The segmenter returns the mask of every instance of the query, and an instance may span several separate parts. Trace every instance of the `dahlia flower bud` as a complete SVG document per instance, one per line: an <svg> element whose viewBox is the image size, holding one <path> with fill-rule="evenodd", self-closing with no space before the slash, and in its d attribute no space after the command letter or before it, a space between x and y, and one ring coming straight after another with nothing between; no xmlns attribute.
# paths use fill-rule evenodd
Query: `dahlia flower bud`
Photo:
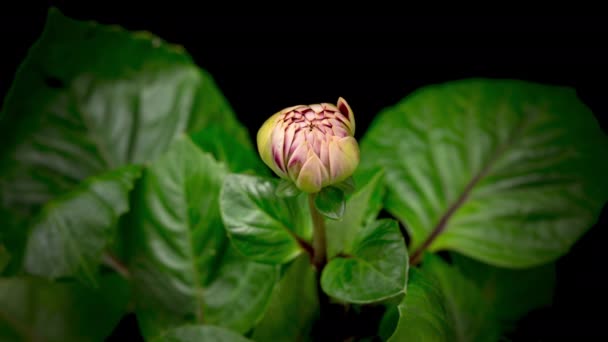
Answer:
<svg viewBox="0 0 608 342"><path fill-rule="evenodd" d="M257 139L258 150L263 161L281 178L293 181L300 190L309 193L319 192L324 187L342 182L352 175L359 163L359 149L358 144L354 137L355 129L355 122L352 110L343 98L339 98L337 105L326 103L294 106L282 110L270 117L262 126L258 132Z"/></svg>

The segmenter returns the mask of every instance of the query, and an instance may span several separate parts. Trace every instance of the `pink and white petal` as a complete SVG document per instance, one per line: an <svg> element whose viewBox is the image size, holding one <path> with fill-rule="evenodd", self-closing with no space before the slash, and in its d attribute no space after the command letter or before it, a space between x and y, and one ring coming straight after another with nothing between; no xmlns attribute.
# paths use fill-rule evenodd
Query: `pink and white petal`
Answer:
<svg viewBox="0 0 608 342"><path fill-rule="evenodd" d="M323 167L319 158L313 153L309 153L309 157L304 164L301 169L297 179L295 183L298 188L303 191L309 193L314 193L320 191L322 187L323 181Z"/></svg>
<svg viewBox="0 0 608 342"><path fill-rule="evenodd" d="M258 153L260 154L262 161L276 173L277 173L278 168L276 167L272 153L272 138L273 132L277 123L280 119L281 113L279 112L267 119L258 131L256 138L257 142Z"/></svg>
<svg viewBox="0 0 608 342"><path fill-rule="evenodd" d="M352 135L354 136L355 130L355 121L354 114L350 106L346 101L344 98L340 97L337 103L337 107L342 114L347 118L349 122L348 124Z"/></svg>
<svg viewBox="0 0 608 342"><path fill-rule="evenodd" d="M334 138L329 143L329 161L331 173L330 176L331 184L334 184L343 181L352 175L358 166L360 160L359 152L360 154L358 143L353 137L348 136L340 139Z"/></svg>
<svg viewBox="0 0 608 342"><path fill-rule="evenodd" d="M275 126L271 138L272 154L273 162L278 168L284 172L286 171L285 163L283 155L283 149L285 137L285 131L279 126Z"/></svg>
<svg viewBox="0 0 608 342"><path fill-rule="evenodd" d="M287 171L289 176L291 180L295 181L299 174L305 161L308 159L309 151L307 144L304 143L297 146L293 153L291 153L287 166Z"/></svg>

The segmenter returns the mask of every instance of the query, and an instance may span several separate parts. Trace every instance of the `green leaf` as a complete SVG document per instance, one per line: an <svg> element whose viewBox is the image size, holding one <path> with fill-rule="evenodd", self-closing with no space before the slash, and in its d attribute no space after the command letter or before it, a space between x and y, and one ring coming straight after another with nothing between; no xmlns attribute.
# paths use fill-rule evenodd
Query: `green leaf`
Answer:
<svg viewBox="0 0 608 342"><path fill-rule="evenodd" d="M383 181L383 171L378 171L356 192L347 199L344 214L341 220L326 220L327 248L328 256L331 258L340 253L352 249L352 243L360 230L371 223L375 220L382 207L382 201L385 191Z"/></svg>
<svg viewBox="0 0 608 342"><path fill-rule="evenodd" d="M3 235L8 239L7 246L13 257L9 267L11 273L19 273L16 264L21 264L23 249L31 217L36 217L44 204L77 188L81 181L128 164L142 164L154 159L165 151L174 138L185 131L198 132L207 127L212 132L223 130L239 147L239 151L251 150L250 156L255 155L247 131L236 119L230 107L210 76L195 65L192 59L181 47L168 44L161 39L147 32L129 32L117 26L102 25L89 21L77 21L66 17L51 7L43 33L28 52L27 56L19 68L0 112L0 136L4 137L0 149L0 212L5 221Z"/></svg>
<svg viewBox="0 0 608 342"><path fill-rule="evenodd" d="M205 151L212 153L216 160L225 162L231 171L235 173L251 173L261 175L268 175L268 169L263 163L255 150L252 147L248 135L239 139L243 134L234 133L230 132L238 128L229 129L225 121L220 124L214 124L199 131L191 135L193 141Z"/></svg>
<svg viewBox="0 0 608 342"><path fill-rule="evenodd" d="M326 217L335 220L341 219L344 213L345 207L345 196L344 192L340 189L333 187L324 187L320 192L315 195L314 202L315 206L320 213Z"/></svg>
<svg viewBox="0 0 608 342"><path fill-rule="evenodd" d="M383 219L372 223L360 230L353 244L352 250L347 250L348 255L335 258L324 268L321 279L322 289L329 295L337 299L352 303L371 303L392 297L404 292L406 287L409 264L405 242L396 221L388 219Z"/></svg>
<svg viewBox="0 0 608 342"><path fill-rule="evenodd" d="M388 341L395 331L399 320L399 311L397 305L392 305L387 307L379 325L378 332L378 337L383 341ZM412 273L419 271L417 269L413 269Z"/></svg>
<svg viewBox="0 0 608 342"><path fill-rule="evenodd" d="M163 335L151 341L156 342L187 342L202 341L225 342L251 342L250 340L238 334L220 327L207 325L187 325L172 329Z"/></svg>
<svg viewBox="0 0 608 342"><path fill-rule="evenodd" d="M41 278L28 276L8 278L0 278L0 340L7 341L83 342L88 341L102 341L110 334L125 312L129 298L129 290L128 283L117 275L101 277L100 287L96 289L87 288L76 282L54 282Z"/></svg>
<svg viewBox="0 0 608 342"><path fill-rule="evenodd" d="M153 308L148 305L142 304L136 313L140 328L147 341L162 335L168 330L186 323L204 322L220 326L239 333L244 333L248 331L261 320L271 300L272 293L278 278L278 269L261 264L247 261L230 248L223 259L216 261L217 269L216 274L203 290L202 297L204 305L201 309L201 318L197 319L190 314L185 314L164 308ZM214 273L213 269L206 272ZM148 298L140 298L144 301Z"/></svg>
<svg viewBox="0 0 608 342"><path fill-rule="evenodd" d="M271 297L270 304L262 320L256 327L251 338L255 341L311 341L311 332L313 324L318 318L319 312L315 272L306 255L301 255L292 262Z"/></svg>
<svg viewBox="0 0 608 342"><path fill-rule="evenodd" d="M400 317L395 331L389 340L390 342L403 341L448 341L452 342L497 341L500 335L497 322L491 312L492 308L483 300L482 295L476 285L459 273L457 269L446 264L438 256L430 255L425 259L422 270L412 269L406 295L398 307Z"/></svg>
<svg viewBox="0 0 608 342"><path fill-rule="evenodd" d="M294 259L304 251L298 240L310 240L312 233L312 225L305 196L286 198L278 197L275 192L278 181L274 179L247 175L231 174L226 177L220 197L222 217L229 236L234 246L244 255L254 260L265 263L278 264L286 263Z"/></svg>
<svg viewBox="0 0 608 342"><path fill-rule="evenodd" d="M140 166L125 166L98 176L89 178L73 191L46 204L34 224L27 243L24 261L25 270L32 274L54 278L75 276L91 284L96 284L97 268L104 250L115 235L117 219L129 209L129 193L136 178L140 176Z"/></svg>
<svg viewBox="0 0 608 342"><path fill-rule="evenodd" d="M49 12L43 34L32 47L17 73L5 101L0 122L6 142L2 146L3 158L0 167L3 178L2 191L3 203L9 207L28 213L57 195L71 190L87 177L127 164L146 162L163 152L176 135L186 129L203 78L189 56L178 47L169 45L151 34L142 32L132 33L117 27L69 19L53 8Z"/></svg>
<svg viewBox="0 0 608 342"><path fill-rule="evenodd" d="M297 187L294 182L284 179L280 179L279 182L275 191L276 196L279 197L294 197L300 194L301 192Z"/></svg>
<svg viewBox="0 0 608 342"><path fill-rule="evenodd" d="M356 189L356 185L353 177L350 177L345 180L339 183L332 185L332 186L337 188L343 191L345 195L349 195L353 193Z"/></svg>
<svg viewBox="0 0 608 342"><path fill-rule="evenodd" d="M9 262L11 257L10 253L7 250L4 246L5 245L0 244L0 275L2 274Z"/></svg>
<svg viewBox="0 0 608 342"><path fill-rule="evenodd" d="M471 79L430 86L416 92L377 116L361 143L361 172L378 167L385 168L388 191L385 203L386 209L404 223L412 239L412 258L419 258L422 247L428 245L429 251L452 250L496 266L524 268L547 263L565 254L577 239L595 223L602 207L608 198L608 159L604 158L608 145L608 138L601 130L591 111L580 101L573 89L509 80Z"/></svg>
<svg viewBox="0 0 608 342"><path fill-rule="evenodd" d="M136 223L128 233L125 239L131 253L127 258L137 293L138 312L143 312L145 317L139 318L141 325L153 327L156 331L145 332L146 336L157 336L169 326L190 322L215 324L241 332L249 330L261 317L278 277L278 271L276 267L254 263L231 250L222 223L219 210L219 195L222 182L228 171L210 155L201 151L187 136L182 136L173 143L167 152L151 164L145 172L137 192L137 206L134 213ZM155 313L146 316L147 310L168 311ZM145 322L150 320L156 322L152 324Z"/></svg>
<svg viewBox="0 0 608 342"><path fill-rule="evenodd" d="M205 320L213 324L222 326L241 333L245 333L261 320L270 302L272 293L279 278L279 268L264 264L251 262L247 260L231 247L222 260L216 275L207 287L205 293Z"/></svg>
<svg viewBox="0 0 608 342"><path fill-rule="evenodd" d="M552 303L555 286L555 264L552 263L523 270L516 270L494 267L453 252L451 255L453 262L461 273L473 281L480 289L484 298L506 330L514 328L518 320L522 318L529 312L536 309L548 306Z"/></svg>

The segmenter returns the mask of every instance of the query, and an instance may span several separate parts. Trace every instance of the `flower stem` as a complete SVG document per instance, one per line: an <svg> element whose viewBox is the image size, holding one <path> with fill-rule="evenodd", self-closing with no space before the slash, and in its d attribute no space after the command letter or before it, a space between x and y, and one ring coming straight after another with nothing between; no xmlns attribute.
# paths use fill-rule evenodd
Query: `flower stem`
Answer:
<svg viewBox="0 0 608 342"><path fill-rule="evenodd" d="M323 218L316 208L314 202L314 194L309 194L308 201L312 219L313 223L313 263L316 268L318 273L321 273L327 261L326 256L326 234L325 223Z"/></svg>
<svg viewBox="0 0 608 342"><path fill-rule="evenodd" d="M318 328L320 335L320 339L326 341L338 341L335 337L336 332L332 329L336 324L338 318L335 314L336 310L332 310L332 306L328 295L323 290L321 286L321 278L322 272L327 262L326 245L326 232L324 219L315 206L314 202L315 194L309 194L308 199L310 211L313 223L312 262L316 270L316 284L319 303L320 317Z"/></svg>

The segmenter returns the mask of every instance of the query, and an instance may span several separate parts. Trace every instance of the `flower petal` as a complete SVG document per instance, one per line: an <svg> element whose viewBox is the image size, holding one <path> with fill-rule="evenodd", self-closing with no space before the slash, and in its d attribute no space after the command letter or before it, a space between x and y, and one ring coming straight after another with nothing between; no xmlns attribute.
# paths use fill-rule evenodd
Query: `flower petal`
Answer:
<svg viewBox="0 0 608 342"><path fill-rule="evenodd" d="M323 174L327 172L322 165L320 159L313 153L309 153L309 157L304 164L301 169L297 179L295 183L298 188L303 191L309 193L314 193L320 191L322 187L323 181Z"/></svg>
<svg viewBox="0 0 608 342"><path fill-rule="evenodd" d="M277 166L274 161L272 150L272 137L274 129L281 116L281 112L278 112L266 120L258 131L256 139L257 141L258 152L260 155L263 162L275 172L278 176L285 175Z"/></svg>
<svg viewBox="0 0 608 342"><path fill-rule="evenodd" d="M352 137L348 136L340 139L334 138L329 143L329 163L331 172L330 176L331 182L330 184L338 183L346 179L352 175L358 166L360 159L359 152L359 147L356 140Z"/></svg>
<svg viewBox="0 0 608 342"><path fill-rule="evenodd" d="M355 132L355 121L354 114L351 108L346 101L346 100L341 97L340 96L337 103L337 107L339 110L348 120L347 124L349 127L351 135L354 136Z"/></svg>

